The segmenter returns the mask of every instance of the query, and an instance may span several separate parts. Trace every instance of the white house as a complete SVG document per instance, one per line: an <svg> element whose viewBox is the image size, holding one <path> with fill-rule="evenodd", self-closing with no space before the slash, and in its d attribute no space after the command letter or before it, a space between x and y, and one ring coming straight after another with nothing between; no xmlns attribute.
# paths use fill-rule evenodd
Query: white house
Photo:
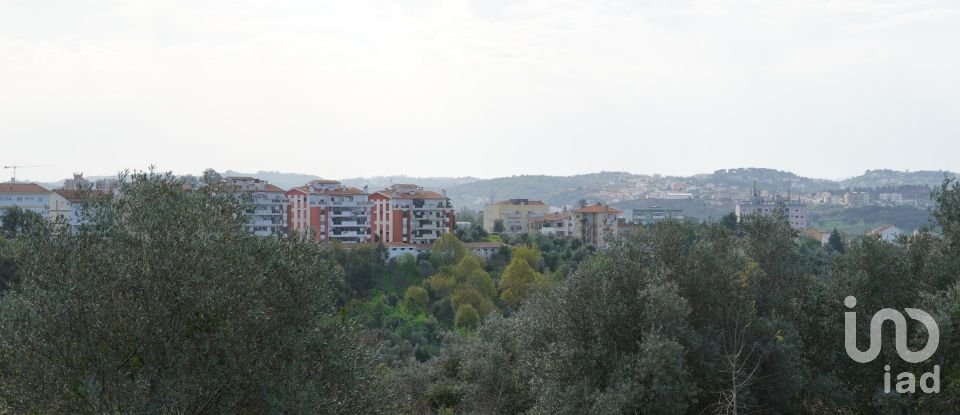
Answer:
<svg viewBox="0 0 960 415"><path fill-rule="evenodd" d="M875 229L869 232L870 235L875 236L886 242L896 242L897 238L901 235L905 233L903 230L893 225L885 225L885 226Z"/></svg>

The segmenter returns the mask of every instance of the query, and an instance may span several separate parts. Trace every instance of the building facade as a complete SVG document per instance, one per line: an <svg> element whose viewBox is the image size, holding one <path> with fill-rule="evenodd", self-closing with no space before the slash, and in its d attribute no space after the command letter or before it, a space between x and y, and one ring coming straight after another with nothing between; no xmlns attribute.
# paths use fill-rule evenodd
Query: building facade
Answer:
<svg viewBox="0 0 960 415"><path fill-rule="evenodd" d="M0 183L0 218L4 215L8 209L15 207L20 207L21 209L34 212L44 217L48 217L50 208L50 191L34 183L8 182Z"/></svg>
<svg viewBox="0 0 960 415"><path fill-rule="evenodd" d="M223 181L234 188L236 196L245 200L253 205L253 209L249 214L249 221L244 228L251 234L259 236L281 236L287 234L288 218L288 201L284 190L263 180L250 177L227 177Z"/></svg>
<svg viewBox="0 0 960 415"><path fill-rule="evenodd" d="M70 189L54 189L50 195L50 204L49 215L50 219L55 221L62 220L74 231L84 222L83 211L85 204L83 195L80 190Z"/></svg>
<svg viewBox="0 0 960 415"><path fill-rule="evenodd" d="M651 206L647 208L632 209L631 222L635 224L650 225L664 220L673 219L682 221L684 218L682 209L678 209L655 206Z"/></svg>
<svg viewBox="0 0 960 415"><path fill-rule="evenodd" d="M798 201L776 197L769 199L764 198L755 193L753 199L742 201L738 201L735 208L735 213L737 217L738 221L742 221L746 216L757 215L767 216L773 214L778 208L782 208L787 217L788 221L793 228L802 231L808 227L807 210L806 205Z"/></svg>
<svg viewBox="0 0 960 415"><path fill-rule="evenodd" d="M370 195L370 223L373 242L420 244L431 244L444 233L453 232L455 224L454 209L448 197L444 194L426 190L419 186L410 184L398 184Z"/></svg>
<svg viewBox="0 0 960 415"><path fill-rule="evenodd" d="M619 234L618 216L622 211L599 203L593 205L587 206L574 210L574 234L588 244L602 248L607 247L614 237Z"/></svg>
<svg viewBox="0 0 960 415"><path fill-rule="evenodd" d="M318 241L350 243L362 243L371 241L370 212L369 194L362 190L346 186L335 180L314 180L304 186L293 188L286 192L288 203L288 228L290 232L307 236Z"/></svg>
<svg viewBox="0 0 960 415"><path fill-rule="evenodd" d="M527 233L529 230L529 222L531 218L541 216L549 213L549 208L543 201L524 199L511 199L489 204L484 207L483 226L486 231L491 233L495 233L495 226L498 220L503 222L503 233L510 234Z"/></svg>
<svg viewBox="0 0 960 415"><path fill-rule="evenodd" d="M549 235L561 237L575 237L574 228L574 214L571 212L555 212L546 214L542 216L534 217L529 220L529 232L544 235Z"/></svg>

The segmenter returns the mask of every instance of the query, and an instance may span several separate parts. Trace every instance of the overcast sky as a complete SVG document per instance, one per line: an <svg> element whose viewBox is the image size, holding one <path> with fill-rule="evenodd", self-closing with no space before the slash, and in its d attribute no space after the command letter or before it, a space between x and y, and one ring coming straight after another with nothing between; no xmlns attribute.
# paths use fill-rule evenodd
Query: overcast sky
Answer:
<svg viewBox="0 0 960 415"><path fill-rule="evenodd" d="M333 178L395 174L492 177L519 174L573 174L606 170L687 175L731 167L771 167L813 177L841 178L875 168L960 170L960 3L954 1L868 0L556 1L451 0L364 1L206 0L160 1L0 0L0 164L46 165L22 170L19 177L50 182L80 170L90 175L110 175L123 168L143 168L151 164L180 173L197 173L204 168L298 172Z"/></svg>

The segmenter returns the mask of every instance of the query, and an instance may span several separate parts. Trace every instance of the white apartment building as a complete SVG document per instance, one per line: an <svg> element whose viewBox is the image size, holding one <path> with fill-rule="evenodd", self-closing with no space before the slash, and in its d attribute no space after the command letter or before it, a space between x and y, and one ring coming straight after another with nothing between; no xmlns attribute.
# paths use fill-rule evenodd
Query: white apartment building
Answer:
<svg viewBox="0 0 960 415"><path fill-rule="evenodd" d="M8 182L0 183L0 216L4 215L7 209L17 206L24 210L31 211L45 217L49 216L50 202L50 191L34 183Z"/></svg>
<svg viewBox="0 0 960 415"><path fill-rule="evenodd" d="M223 182L237 189L235 195L248 201L253 205L253 210L249 214L249 221L244 228L251 234L259 236L279 236L287 234L288 217L288 201L284 190L263 180L250 177L226 177Z"/></svg>
<svg viewBox="0 0 960 415"><path fill-rule="evenodd" d="M752 215L760 215L767 216L773 214L778 207L782 207L787 217L789 224L795 229L802 231L807 228L808 224L807 215L807 209L806 205L800 202L776 197L772 199L766 199L755 193L751 200L742 201L738 201L736 205L735 211L738 221L742 221L746 217Z"/></svg>
<svg viewBox="0 0 960 415"><path fill-rule="evenodd" d="M575 226L573 213L569 212L555 212L546 214L542 216L531 218L529 221L529 232L555 236L564 237L571 237L575 236L574 230Z"/></svg>

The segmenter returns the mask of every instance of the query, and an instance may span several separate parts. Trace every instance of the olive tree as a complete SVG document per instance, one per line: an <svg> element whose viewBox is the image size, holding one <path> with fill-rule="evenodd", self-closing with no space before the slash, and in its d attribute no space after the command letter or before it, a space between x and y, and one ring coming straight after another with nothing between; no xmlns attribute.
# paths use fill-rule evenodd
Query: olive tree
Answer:
<svg viewBox="0 0 960 415"><path fill-rule="evenodd" d="M373 371L377 356L334 311L334 295L341 273L317 244L294 238L254 238L242 230L246 207L214 181L192 189L175 176L151 172L121 175L121 186L115 195L90 201L90 222L73 234L41 227L21 235L18 263L19 281L0 302L0 412L29 413L381 413L389 397Z"/></svg>

